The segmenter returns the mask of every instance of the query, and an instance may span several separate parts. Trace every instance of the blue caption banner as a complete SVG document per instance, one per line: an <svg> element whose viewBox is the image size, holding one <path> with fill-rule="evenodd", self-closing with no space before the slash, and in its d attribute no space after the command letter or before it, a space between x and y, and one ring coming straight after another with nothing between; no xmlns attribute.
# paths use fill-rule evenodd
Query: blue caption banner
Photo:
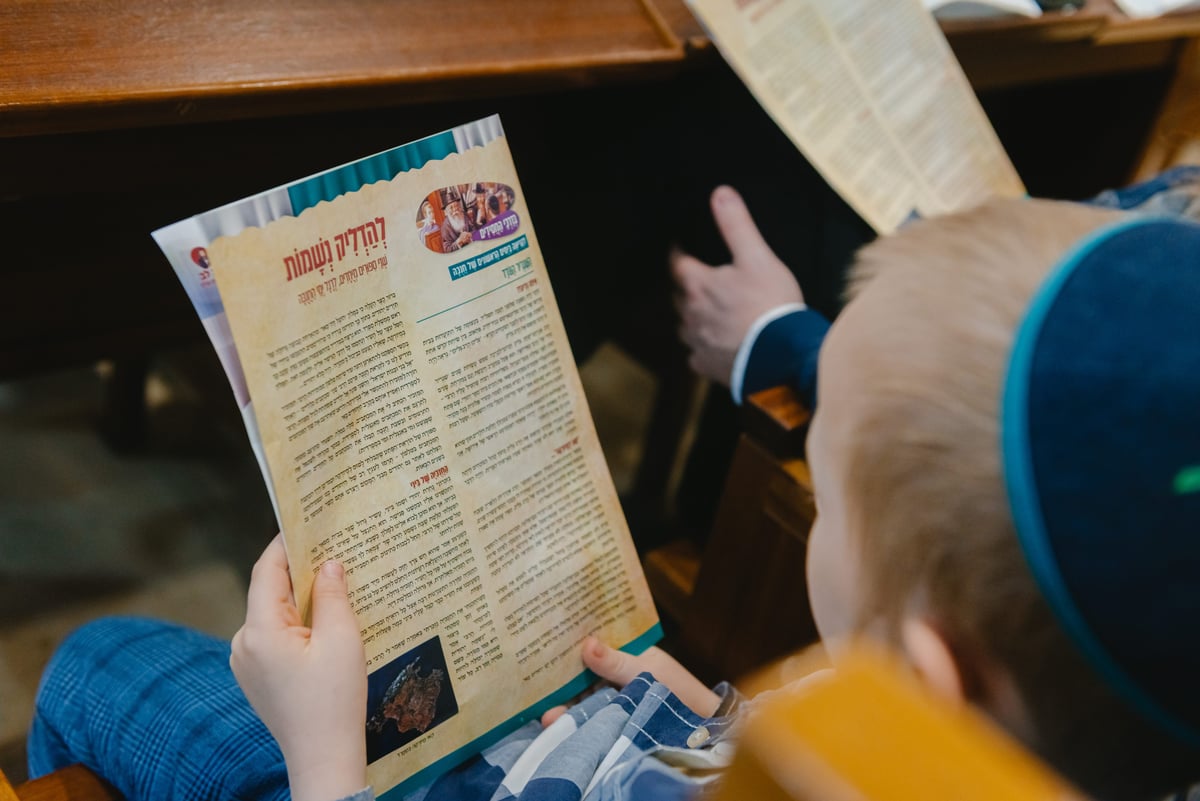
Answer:
<svg viewBox="0 0 1200 801"><path fill-rule="evenodd" d="M449 266L449 273L452 280L457 280L484 269L528 248L528 242L525 234L517 238L484 252L477 256Z"/></svg>

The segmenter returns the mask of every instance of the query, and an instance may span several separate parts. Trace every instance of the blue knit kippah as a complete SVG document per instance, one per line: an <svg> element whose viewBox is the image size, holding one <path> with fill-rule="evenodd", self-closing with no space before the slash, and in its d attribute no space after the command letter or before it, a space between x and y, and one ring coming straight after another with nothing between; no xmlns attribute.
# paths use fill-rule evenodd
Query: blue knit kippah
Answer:
<svg viewBox="0 0 1200 801"><path fill-rule="evenodd" d="M1058 265L1035 296L1017 332L1005 384L1001 431L1005 479L1017 533L1035 578L1062 625L1111 687L1138 711L1184 741L1200 746L1200 225L1175 219L1143 218L1100 230L1075 247Z"/></svg>

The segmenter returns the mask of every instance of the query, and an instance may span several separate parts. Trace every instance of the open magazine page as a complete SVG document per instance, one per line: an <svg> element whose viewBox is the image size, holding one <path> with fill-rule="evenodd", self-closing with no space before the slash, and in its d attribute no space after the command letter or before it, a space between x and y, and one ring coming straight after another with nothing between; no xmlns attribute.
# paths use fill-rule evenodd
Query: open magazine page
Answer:
<svg viewBox="0 0 1200 801"><path fill-rule="evenodd" d="M279 510L257 426L252 403L245 382L245 378L212 271L206 247L211 238L198 218L192 218L155 232L154 237L175 270L199 315L203 326L218 356L234 394L254 454L264 478L272 506L279 522ZM246 225L239 223L233 227L240 232Z"/></svg>
<svg viewBox="0 0 1200 801"><path fill-rule="evenodd" d="M457 151L484 144L503 134L498 117L493 116L457 127L293 182L194 216L153 232L152 236L172 267L196 310L225 371L244 421L252 448L261 469L278 521L279 511L256 423L253 406L207 252L208 245L219 236L236 234L249 227L262 226L276 219L293 216L323 200L329 200L370 182L386 179Z"/></svg>
<svg viewBox="0 0 1200 801"><path fill-rule="evenodd" d="M840 195L880 234L893 231L914 212L927 217L968 207L992 195L1020 196L1025 190L935 21L919 0L880 3L873 0L687 0L721 52L770 115Z"/></svg>
<svg viewBox="0 0 1200 801"><path fill-rule="evenodd" d="M484 143L465 147L301 211L215 240L206 246L273 481L298 603L307 615L312 575L331 556L343 561L367 652L369 685L367 717L368 776L378 792L411 790L588 684L578 647L589 632L636 652L659 638L658 620L597 438L506 142L501 133Z"/></svg>

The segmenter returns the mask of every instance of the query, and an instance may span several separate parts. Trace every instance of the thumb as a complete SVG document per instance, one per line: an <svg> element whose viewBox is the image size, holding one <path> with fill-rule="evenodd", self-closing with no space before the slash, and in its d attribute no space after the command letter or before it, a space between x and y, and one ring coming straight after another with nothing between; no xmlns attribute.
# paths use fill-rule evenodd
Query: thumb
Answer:
<svg viewBox="0 0 1200 801"><path fill-rule="evenodd" d="M344 566L336 560L328 560L322 564L314 580L311 591L312 615L312 629L314 633L333 627L345 626L348 622L356 631L357 626L348 597Z"/></svg>
<svg viewBox="0 0 1200 801"><path fill-rule="evenodd" d="M610 647L594 637L588 637L583 646L583 661L586 666L603 679L621 688L633 680L640 672L636 661L628 654Z"/></svg>

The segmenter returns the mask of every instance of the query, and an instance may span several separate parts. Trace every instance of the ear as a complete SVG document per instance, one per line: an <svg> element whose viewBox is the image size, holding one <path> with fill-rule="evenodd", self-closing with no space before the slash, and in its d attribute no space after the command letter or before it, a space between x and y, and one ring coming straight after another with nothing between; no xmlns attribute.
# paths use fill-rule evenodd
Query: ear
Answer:
<svg viewBox="0 0 1200 801"><path fill-rule="evenodd" d="M908 617L902 622L901 643L906 659L923 681L939 696L955 704L963 703L968 700L962 670L949 645L940 633L926 619L918 617Z"/></svg>

